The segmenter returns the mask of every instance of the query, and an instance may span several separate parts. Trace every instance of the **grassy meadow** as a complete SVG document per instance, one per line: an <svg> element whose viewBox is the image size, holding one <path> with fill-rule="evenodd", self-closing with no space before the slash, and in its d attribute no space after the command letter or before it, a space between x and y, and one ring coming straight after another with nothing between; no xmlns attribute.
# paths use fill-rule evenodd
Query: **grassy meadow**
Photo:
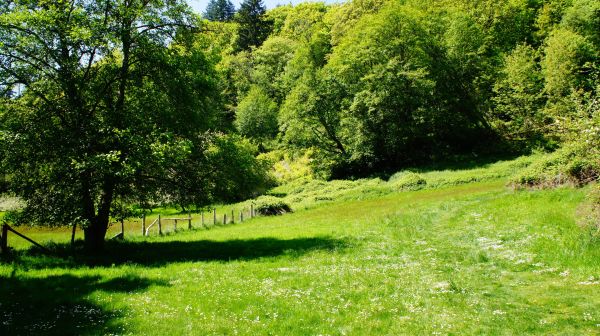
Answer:
<svg viewBox="0 0 600 336"><path fill-rule="evenodd" d="M109 241L106 256L50 257L37 253L12 235L8 243L17 249L14 257L0 262L0 334L155 335L316 335L480 334L495 335L525 334L562 335L600 334L600 244L578 225L578 210L588 189L567 187L544 190L514 190L506 186L509 176L534 160L530 157L465 169L441 171L410 171L427 182L401 183L407 172L386 180L316 182L306 181L279 187L270 193L293 205L294 213L273 217L260 217L233 225L179 232L162 236L141 237L136 222L129 222L125 242ZM55 242L60 254L67 255L70 230L46 230L22 229L37 240ZM248 202L219 208L219 213L247 206ZM177 211L162 209L167 216Z"/></svg>

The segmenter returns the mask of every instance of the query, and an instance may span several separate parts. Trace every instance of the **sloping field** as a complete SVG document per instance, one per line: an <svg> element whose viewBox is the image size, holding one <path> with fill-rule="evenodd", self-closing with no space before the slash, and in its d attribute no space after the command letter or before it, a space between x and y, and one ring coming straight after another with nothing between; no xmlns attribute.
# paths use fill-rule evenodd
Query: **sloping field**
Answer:
<svg viewBox="0 0 600 336"><path fill-rule="evenodd" d="M132 238L123 243L110 243L107 257L64 260L26 254L11 263L0 264L0 334L124 334L147 335L266 334L281 335L404 334L596 334L600 331L600 244L592 241L576 223L575 212L586 191L568 188L543 191L509 191L501 181L474 183L451 187L398 193L372 199L335 202L273 218L259 218L233 226L186 232L164 237Z"/></svg>

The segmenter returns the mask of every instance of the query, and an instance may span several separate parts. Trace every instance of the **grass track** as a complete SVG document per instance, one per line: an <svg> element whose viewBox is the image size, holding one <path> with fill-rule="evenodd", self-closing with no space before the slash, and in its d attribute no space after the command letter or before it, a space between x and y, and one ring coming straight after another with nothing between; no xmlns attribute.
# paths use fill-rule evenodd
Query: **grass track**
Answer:
<svg viewBox="0 0 600 336"><path fill-rule="evenodd" d="M145 240L132 236L127 242L111 244L109 256L99 259L63 260L27 255L10 264L0 264L0 334L128 334L143 335L270 334L274 335L461 334L600 334L600 244L592 241L576 224L576 209L586 190L568 189L512 192L503 187L503 181L493 181L432 190L397 193L367 200L333 202L280 217L257 219L233 226L188 232Z"/></svg>

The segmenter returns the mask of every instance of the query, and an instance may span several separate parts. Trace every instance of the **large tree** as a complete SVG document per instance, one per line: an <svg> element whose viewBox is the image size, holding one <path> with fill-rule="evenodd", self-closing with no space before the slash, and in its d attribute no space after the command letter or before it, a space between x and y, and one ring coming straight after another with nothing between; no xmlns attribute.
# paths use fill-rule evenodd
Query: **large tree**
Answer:
<svg viewBox="0 0 600 336"><path fill-rule="evenodd" d="M244 0L242 3L235 20L239 25L238 35L238 48L241 50L248 50L252 47L259 47L268 36L272 29L272 22L266 19L265 14L266 8L262 2L262 0Z"/></svg>
<svg viewBox="0 0 600 336"><path fill-rule="evenodd" d="M166 185L177 185L177 177L183 175L180 171L193 165L184 164L204 150L207 136L197 132L208 128L211 120L207 114L211 109L210 93L214 91L208 61L183 38L196 25L184 0L64 0L60 1L17 0L0 2L0 87L6 92L20 87L21 94L2 99L0 107L0 168L10 176L11 189L26 201L26 207L20 214L22 219L32 223L81 225L84 229L86 246L94 251L102 248L115 200L146 199Z"/></svg>
<svg viewBox="0 0 600 336"><path fill-rule="evenodd" d="M207 19L211 21L217 21L224 22L231 21L235 14L235 8L231 1L227 0L210 0L207 6L203 16Z"/></svg>

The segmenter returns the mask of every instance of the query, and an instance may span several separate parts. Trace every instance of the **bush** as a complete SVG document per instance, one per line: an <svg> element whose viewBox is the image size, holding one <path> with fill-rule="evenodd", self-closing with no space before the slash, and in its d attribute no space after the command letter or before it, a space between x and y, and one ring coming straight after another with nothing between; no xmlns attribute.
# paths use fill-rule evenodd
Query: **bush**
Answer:
<svg viewBox="0 0 600 336"><path fill-rule="evenodd" d="M600 176L600 154L598 148L590 148L589 144L585 142L579 143L571 143L549 155L540 157L537 161L533 162L530 166L511 178L510 183L513 187L530 187L545 188L568 184L578 186L598 180Z"/></svg>
<svg viewBox="0 0 600 336"><path fill-rule="evenodd" d="M292 212L291 207L281 199L276 197L270 196L262 196L257 199L257 203L255 206L255 210L258 214L267 216L280 215L287 213Z"/></svg>
<svg viewBox="0 0 600 336"><path fill-rule="evenodd" d="M404 171L394 174L389 180L389 182L394 188L402 190L416 190L426 187L427 182L422 176L416 173L408 171Z"/></svg>

